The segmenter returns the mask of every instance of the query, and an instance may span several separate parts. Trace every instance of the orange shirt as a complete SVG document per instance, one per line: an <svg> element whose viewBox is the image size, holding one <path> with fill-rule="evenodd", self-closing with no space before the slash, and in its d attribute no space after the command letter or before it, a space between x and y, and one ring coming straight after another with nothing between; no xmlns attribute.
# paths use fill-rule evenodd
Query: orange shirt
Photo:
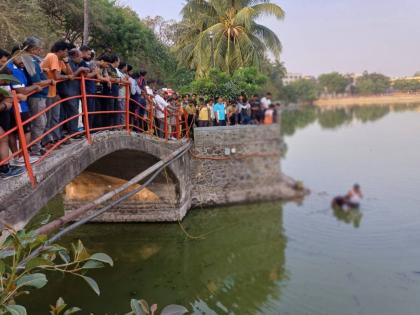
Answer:
<svg viewBox="0 0 420 315"><path fill-rule="evenodd" d="M268 109L265 111L264 124L273 124L273 122L274 110L270 109Z"/></svg>
<svg viewBox="0 0 420 315"><path fill-rule="evenodd" d="M41 64L41 68L48 73L47 74L48 79L55 79L53 72L56 71L60 73L63 71L66 71L66 65L63 61L59 60L56 54L52 53L48 53L44 59ZM56 90L56 86L54 85L49 85L48 97L55 97L57 93Z"/></svg>

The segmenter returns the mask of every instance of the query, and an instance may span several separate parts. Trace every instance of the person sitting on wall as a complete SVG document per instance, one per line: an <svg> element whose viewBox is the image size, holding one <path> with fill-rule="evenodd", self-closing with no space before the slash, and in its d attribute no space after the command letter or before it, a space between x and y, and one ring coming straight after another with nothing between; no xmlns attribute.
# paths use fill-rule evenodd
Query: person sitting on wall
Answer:
<svg viewBox="0 0 420 315"><path fill-rule="evenodd" d="M363 194L361 190L360 185L356 184L355 184L351 190L344 196L338 196L333 199L332 203L332 207L335 208L345 208L347 207L351 209L356 209L360 207L361 200L363 199Z"/></svg>

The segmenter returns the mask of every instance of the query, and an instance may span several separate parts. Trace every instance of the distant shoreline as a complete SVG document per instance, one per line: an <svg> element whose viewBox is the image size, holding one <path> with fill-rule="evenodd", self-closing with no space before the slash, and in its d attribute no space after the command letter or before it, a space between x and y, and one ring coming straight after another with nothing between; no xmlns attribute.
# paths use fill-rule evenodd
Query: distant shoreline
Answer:
<svg viewBox="0 0 420 315"><path fill-rule="evenodd" d="M314 104L319 107L343 107L352 106L359 105L357 106L378 105L388 105L397 104L416 103L420 103L420 94L403 94L399 93L399 94L386 95L358 97L327 98L318 99Z"/></svg>

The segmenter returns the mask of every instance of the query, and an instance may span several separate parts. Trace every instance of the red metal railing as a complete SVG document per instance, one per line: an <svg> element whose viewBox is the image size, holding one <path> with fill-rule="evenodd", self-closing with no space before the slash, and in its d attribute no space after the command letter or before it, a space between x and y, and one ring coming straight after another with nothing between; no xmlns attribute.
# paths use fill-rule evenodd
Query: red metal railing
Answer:
<svg viewBox="0 0 420 315"><path fill-rule="evenodd" d="M83 76L72 80L80 80L80 94L62 99L50 105L43 110L24 121L21 120L19 101L16 91L12 91L14 116L16 122L16 126L9 130L0 134L0 141L7 141L9 135L17 133L19 144L17 152L9 152L8 157L0 157L0 166L8 163L16 157L23 156L24 163L27 171L28 176L33 186L37 184L33 169L33 165L30 162L30 151L31 147L40 142L54 131L61 128L69 122L75 119L82 117L84 127L82 131L66 135L47 148L45 152L34 164L39 164L64 143L73 138L84 136L86 141L90 144L92 143L92 132L96 132L108 130L126 130L129 135L132 132L142 132L168 140L169 138L179 140L183 138L189 138L191 126L188 125L188 116L179 109L172 111L165 108L163 118L157 118L156 113L157 109L153 97L149 95L146 96L146 107L131 97L130 84L117 83L125 88L125 96L121 97L97 94L86 94L86 80L93 81L99 84L105 84L106 82L94 79L88 79ZM80 99L82 111L78 114L71 117L67 117L56 125L47 130L36 139L31 139L28 144L25 137L24 127L66 101ZM90 112L88 108L88 98L99 99L105 99L124 100L124 110L97 110ZM124 118L124 124L114 124L103 126L96 126L90 125L89 118L95 115L122 115ZM163 129L159 126L163 125Z"/></svg>

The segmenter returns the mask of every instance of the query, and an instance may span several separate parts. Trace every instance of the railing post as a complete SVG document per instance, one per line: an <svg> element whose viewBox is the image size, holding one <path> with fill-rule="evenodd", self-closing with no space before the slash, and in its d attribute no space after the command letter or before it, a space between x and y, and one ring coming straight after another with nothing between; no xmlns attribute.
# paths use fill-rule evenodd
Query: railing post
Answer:
<svg viewBox="0 0 420 315"><path fill-rule="evenodd" d="M28 173L28 176L33 187L35 187L37 183L33 171L32 166L30 163L30 161L28 149L25 136L25 133L23 129L22 121L20 113L20 108L18 99L17 95L15 91L12 91L13 101L14 114L18 132L18 136L24 160L25 165Z"/></svg>
<svg viewBox="0 0 420 315"><path fill-rule="evenodd" d="M125 103L125 120L127 133L130 134L130 108L129 103L130 105L130 94L131 96L130 85L128 84L126 84L126 88Z"/></svg>
<svg viewBox="0 0 420 315"><path fill-rule="evenodd" d="M190 128L188 120L188 113L186 112L184 112L184 117L185 129L186 131L185 132L187 140L190 136L190 131L189 127Z"/></svg>
<svg viewBox="0 0 420 315"><path fill-rule="evenodd" d="M176 111L176 128L177 138L178 140L181 139L180 121L179 117L180 113L178 108Z"/></svg>
<svg viewBox="0 0 420 315"><path fill-rule="evenodd" d="M85 78L82 74L81 78L81 82L80 87L81 85L82 107L83 118L85 129L85 133L88 143L90 144L92 143L90 131L89 120L89 113L87 104L86 85Z"/></svg>
<svg viewBox="0 0 420 315"><path fill-rule="evenodd" d="M154 110L153 101L149 98L151 97L147 97L149 104L148 103L149 117L149 122L148 131L149 129L152 135L153 135L154 131L154 113L153 115Z"/></svg>
<svg viewBox="0 0 420 315"><path fill-rule="evenodd" d="M164 137L167 141L168 139L168 111L166 107L165 106L164 113Z"/></svg>

